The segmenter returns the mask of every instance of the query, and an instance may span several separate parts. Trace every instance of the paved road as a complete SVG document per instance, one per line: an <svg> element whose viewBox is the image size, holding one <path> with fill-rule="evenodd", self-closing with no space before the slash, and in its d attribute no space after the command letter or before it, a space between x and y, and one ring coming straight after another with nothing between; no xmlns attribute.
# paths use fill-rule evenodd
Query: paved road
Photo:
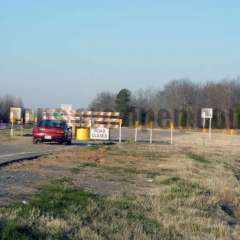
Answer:
<svg viewBox="0 0 240 240"><path fill-rule="evenodd" d="M73 141L73 144L69 146L51 143L35 144L32 143L32 138L30 137L24 137L17 141L0 143L0 168L12 162L14 162L22 160L29 160L37 158L41 156L46 155L53 152L60 151L64 149L68 149L76 147L84 147L94 145L97 143L95 142L83 142Z"/></svg>
<svg viewBox="0 0 240 240"><path fill-rule="evenodd" d="M47 177L43 175L29 171L12 171L7 169L3 167L10 163L28 159L31 160L52 152L61 150L66 148L70 148L73 146L68 146L53 144L38 144L36 145L32 144L32 137L24 137L17 140L8 141L0 142L0 205L10 203L8 202L12 200L16 200L16 198L20 193L21 195L24 188L28 192L27 188L32 188L40 182L47 180Z"/></svg>
<svg viewBox="0 0 240 240"><path fill-rule="evenodd" d="M68 147L66 146L59 145L53 144L43 144L33 145L31 141L31 138L25 138L23 141L19 142L4 143L0 143L0 167L6 164L7 163L21 160L26 159L33 159L38 157L52 152L55 151L63 149L63 147Z"/></svg>
<svg viewBox="0 0 240 240"><path fill-rule="evenodd" d="M38 144L36 145L32 144L32 137L25 137L18 141L0 142L0 167L6 164L6 163L26 159L33 159L46 154L65 148L69 148L69 146L60 145L54 144ZM170 130L153 130L153 142L156 143L164 143L164 142L168 143L170 139ZM129 141L133 141L135 134L135 129L122 128L122 140ZM138 142L149 142L150 133L149 130L139 129L138 132ZM110 139L114 141L118 141L119 129L111 129L110 134ZM74 145L86 146L92 143L86 143L74 142ZM182 135L178 132L174 132L174 136Z"/></svg>

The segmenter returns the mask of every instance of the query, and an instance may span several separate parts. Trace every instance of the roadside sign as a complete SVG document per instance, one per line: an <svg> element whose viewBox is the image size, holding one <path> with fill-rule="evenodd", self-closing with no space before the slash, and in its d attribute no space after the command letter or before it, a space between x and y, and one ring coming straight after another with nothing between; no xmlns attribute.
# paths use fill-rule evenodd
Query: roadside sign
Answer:
<svg viewBox="0 0 240 240"><path fill-rule="evenodd" d="M91 128L90 131L90 138L94 140L109 140L109 129L107 128Z"/></svg>
<svg viewBox="0 0 240 240"><path fill-rule="evenodd" d="M210 120L213 116L213 109L211 108L202 108L201 112L201 116L204 120L204 118L209 118Z"/></svg>
<svg viewBox="0 0 240 240"><path fill-rule="evenodd" d="M53 113L49 113L48 116L51 117L64 117L64 113L61 113L55 112Z"/></svg>
<svg viewBox="0 0 240 240"><path fill-rule="evenodd" d="M73 110L73 106L70 104L61 104L61 109L65 110L66 111L72 111Z"/></svg>
<svg viewBox="0 0 240 240"><path fill-rule="evenodd" d="M21 119L22 113L22 109L18 107L10 107L10 119L11 125L10 136L13 136L14 134L14 130L13 125L16 124L20 124L22 121L22 117ZM21 134L22 136L22 132L21 130Z"/></svg>
<svg viewBox="0 0 240 240"><path fill-rule="evenodd" d="M34 122L34 112L33 114L32 110L28 109L25 109L24 114L24 122L26 123L30 123Z"/></svg>
<svg viewBox="0 0 240 240"><path fill-rule="evenodd" d="M10 119L11 123L15 123L16 121L20 121L21 119L22 110L21 108L11 107L10 110Z"/></svg>
<svg viewBox="0 0 240 240"><path fill-rule="evenodd" d="M213 109L211 108L202 108L201 112L201 116L203 120L203 129L205 129L206 119L209 119L209 137L211 140L211 131L212 125Z"/></svg>

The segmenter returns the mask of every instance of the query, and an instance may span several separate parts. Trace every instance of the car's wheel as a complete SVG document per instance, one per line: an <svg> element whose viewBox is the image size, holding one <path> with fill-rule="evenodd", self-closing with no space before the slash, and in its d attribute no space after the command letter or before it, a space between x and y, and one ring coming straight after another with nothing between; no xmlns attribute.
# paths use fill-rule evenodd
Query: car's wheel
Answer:
<svg viewBox="0 0 240 240"><path fill-rule="evenodd" d="M40 143L40 140L36 138L33 138L33 144L37 144Z"/></svg>
<svg viewBox="0 0 240 240"><path fill-rule="evenodd" d="M67 140L65 143L65 145L71 145L72 143L72 141L71 140Z"/></svg>

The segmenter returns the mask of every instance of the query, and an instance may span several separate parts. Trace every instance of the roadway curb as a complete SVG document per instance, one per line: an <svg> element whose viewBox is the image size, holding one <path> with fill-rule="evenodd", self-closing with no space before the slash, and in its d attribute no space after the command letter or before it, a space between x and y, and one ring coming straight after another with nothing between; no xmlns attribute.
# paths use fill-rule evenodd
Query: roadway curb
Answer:
<svg viewBox="0 0 240 240"><path fill-rule="evenodd" d="M46 156L52 153L46 153L48 154L44 153L46 154L36 154L29 156L22 156L11 160L7 160L3 162L0 163L0 169L4 168L5 167L14 163L16 163L24 161L32 160L37 159L43 156Z"/></svg>

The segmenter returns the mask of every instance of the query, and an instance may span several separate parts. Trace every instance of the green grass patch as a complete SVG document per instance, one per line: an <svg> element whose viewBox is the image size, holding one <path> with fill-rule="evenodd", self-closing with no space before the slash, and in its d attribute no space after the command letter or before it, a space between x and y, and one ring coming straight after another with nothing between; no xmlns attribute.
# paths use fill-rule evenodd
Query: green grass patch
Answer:
<svg viewBox="0 0 240 240"><path fill-rule="evenodd" d="M93 162L83 162L85 163L78 164L77 167L74 167L69 170L74 174L77 174L81 172L81 169L88 168L94 168L98 167L97 163Z"/></svg>
<svg viewBox="0 0 240 240"><path fill-rule="evenodd" d="M161 173L160 171L148 170L132 168L125 168L109 166L100 166L103 170L107 171L112 174L115 174L125 176L125 175L129 176L133 176L140 175L138 174L144 175L149 178L153 178L161 175Z"/></svg>
<svg viewBox="0 0 240 240"><path fill-rule="evenodd" d="M204 164L210 163L209 160L204 157L204 156L193 153L188 153L187 156L193 160L200 163L206 163Z"/></svg>
<svg viewBox="0 0 240 240"><path fill-rule="evenodd" d="M184 198L188 198L194 195L199 195L203 194L206 195L210 195L210 191L207 190L200 186L198 183L175 176L173 176L160 181L160 184L167 185L171 186L170 187L170 190L169 195L171 199L179 198L180 199Z"/></svg>
<svg viewBox="0 0 240 240"><path fill-rule="evenodd" d="M169 157L169 155L163 153L155 152L145 152L143 155L146 160L149 160L156 161L165 159Z"/></svg>
<svg viewBox="0 0 240 240"><path fill-rule="evenodd" d="M49 213L53 216L64 216L66 210L68 210L69 206L75 205L76 210L80 211L84 210L88 205L90 200L96 198L96 195L95 195L91 193L80 191L68 187L64 187L57 185L51 185L47 187L46 187L34 196L32 200L30 202L30 208L35 208L39 209L42 213ZM28 205L27 208L29 208Z"/></svg>
<svg viewBox="0 0 240 240"><path fill-rule="evenodd" d="M171 198L180 198L178 199L185 198L189 198L194 195L210 195L210 192L199 185L198 183L189 181L184 179L178 179L178 180L174 182L171 186L171 188L170 192Z"/></svg>
<svg viewBox="0 0 240 240"><path fill-rule="evenodd" d="M160 184L166 185L170 185L171 184L176 183L176 182L181 180L182 179L176 176L172 176L172 177L167 178L161 181Z"/></svg>
<svg viewBox="0 0 240 240"><path fill-rule="evenodd" d="M97 143L93 144L93 143L89 145L88 148L90 150L95 151L105 146L101 143Z"/></svg>
<svg viewBox="0 0 240 240"><path fill-rule="evenodd" d="M98 198L95 194L87 192L77 190L68 186L70 184L61 184L57 182L53 184L46 186L40 190L29 199L28 204L24 205L22 203L18 203L10 205L10 209L18 209L19 216L28 217L32 209L38 209L41 214L49 214L54 217L60 217L64 216L67 210L73 206L80 212L86 208L91 200Z"/></svg>
<svg viewBox="0 0 240 240"><path fill-rule="evenodd" d="M164 159L170 157L167 154L154 151L137 151L129 150L114 148L107 148L108 152L110 155L121 156L129 156L143 159L148 160L150 160L155 161Z"/></svg>
<svg viewBox="0 0 240 240"><path fill-rule="evenodd" d="M143 201L138 201L136 196L127 196L123 195L112 198L105 197L73 188L67 184L54 183L41 189L39 192L33 195L27 204L18 203L12 204L7 207L0 208L0 239L7 240L20 239L24 240L37 239L120 239L119 237L124 235L130 240L136 234L142 239L181 239L181 235L173 227L165 227L158 220L149 217L150 208L145 206Z"/></svg>
<svg viewBox="0 0 240 240"><path fill-rule="evenodd" d="M79 166L70 169L70 171L74 174L78 174L80 173L82 169L91 168L95 168L99 171L104 171L113 175L125 176L128 177L135 176L139 174L145 175L145 176L149 178L153 178L161 175L161 172L160 171L148 170L132 168L124 168L116 166L99 165L99 164L92 162L87 162L83 163L77 165Z"/></svg>
<svg viewBox="0 0 240 240"><path fill-rule="evenodd" d="M44 239L44 237L46 238L47 236L43 234L36 229L30 226L24 224L22 225L20 224L16 221L5 220L0 222L0 239L5 240L12 240L14 239L19 240L38 239Z"/></svg>

